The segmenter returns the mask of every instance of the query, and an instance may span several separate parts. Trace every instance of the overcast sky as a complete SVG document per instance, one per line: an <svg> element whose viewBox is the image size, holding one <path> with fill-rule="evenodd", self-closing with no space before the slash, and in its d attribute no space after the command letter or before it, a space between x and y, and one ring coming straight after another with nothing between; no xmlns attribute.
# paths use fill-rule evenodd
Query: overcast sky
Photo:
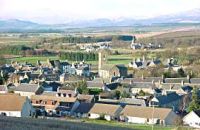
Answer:
<svg viewBox="0 0 200 130"><path fill-rule="evenodd" d="M87 20L101 18L117 19L122 18L137 18L135 19L153 17L161 15L172 14L189 10L194 10L192 9L200 8L200 0L0 0L0 19L15 19L28 20L41 23L65 23L70 21L79 20Z"/></svg>

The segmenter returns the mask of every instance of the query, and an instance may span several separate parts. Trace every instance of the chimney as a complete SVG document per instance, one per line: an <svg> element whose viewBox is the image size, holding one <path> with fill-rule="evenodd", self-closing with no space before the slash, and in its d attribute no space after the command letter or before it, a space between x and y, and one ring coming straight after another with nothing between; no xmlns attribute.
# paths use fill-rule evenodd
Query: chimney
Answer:
<svg viewBox="0 0 200 130"><path fill-rule="evenodd" d="M145 62L145 56L143 54L143 62Z"/></svg>
<svg viewBox="0 0 200 130"><path fill-rule="evenodd" d="M190 80L190 75L187 75L187 79Z"/></svg>
<svg viewBox="0 0 200 130"><path fill-rule="evenodd" d="M134 83L133 82L131 79L129 83L130 85Z"/></svg>
<svg viewBox="0 0 200 130"><path fill-rule="evenodd" d="M163 74L162 77L163 83L165 79L165 76Z"/></svg>
<svg viewBox="0 0 200 130"><path fill-rule="evenodd" d="M170 83L170 90L174 89L173 88L173 87Z"/></svg>
<svg viewBox="0 0 200 130"><path fill-rule="evenodd" d="M155 83L155 81L153 79L152 82L153 86Z"/></svg>
<svg viewBox="0 0 200 130"><path fill-rule="evenodd" d="M184 81L182 79L181 84L183 87L184 85Z"/></svg>
<svg viewBox="0 0 200 130"><path fill-rule="evenodd" d="M141 78L143 79L141 80L144 80L144 76L143 73Z"/></svg>
<svg viewBox="0 0 200 130"><path fill-rule="evenodd" d="M161 81L159 79L159 85L161 85Z"/></svg>

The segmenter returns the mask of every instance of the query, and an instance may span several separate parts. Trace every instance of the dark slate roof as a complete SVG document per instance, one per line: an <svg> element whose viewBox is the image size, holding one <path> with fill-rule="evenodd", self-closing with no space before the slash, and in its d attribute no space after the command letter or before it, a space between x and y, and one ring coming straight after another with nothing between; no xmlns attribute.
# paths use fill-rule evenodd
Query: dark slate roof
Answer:
<svg viewBox="0 0 200 130"><path fill-rule="evenodd" d="M54 90L52 91L57 91L58 87L62 86L61 85L60 83L54 82L46 83L48 82L43 82L42 85L44 88L49 88L50 87Z"/></svg>
<svg viewBox="0 0 200 130"><path fill-rule="evenodd" d="M191 78L190 80L191 84L200 84L200 78Z"/></svg>
<svg viewBox="0 0 200 130"><path fill-rule="evenodd" d="M65 66L72 65L67 62L62 62L60 64L63 66Z"/></svg>
<svg viewBox="0 0 200 130"><path fill-rule="evenodd" d="M182 87L181 87L183 91L188 92L190 92L194 89L190 86L184 86Z"/></svg>
<svg viewBox="0 0 200 130"><path fill-rule="evenodd" d="M50 64L54 67L59 67L60 65L60 61L58 60L54 60L50 61Z"/></svg>
<svg viewBox="0 0 200 130"><path fill-rule="evenodd" d="M195 110L197 111L193 111L200 117L200 110Z"/></svg>
<svg viewBox="0 0 200 130"><path fill-rule="evenodd" d="M40 74L38 73L31 73L27 75L29 76L29 78L33 80L35 79L39 79L38 78Z"/></svg>
<svg viewBox="0 0 200 130"><path fill-rule="evenodd" d="M162 93L162 90L158 88L156 88L153 90L157 93Z"/></svg>
<svg viewBox="0 0 200 130"><path fill-rule="evenodd" d="M184 83L189 83L189 79L185 78L165 78L164 82L167 83L182 83L180 82L184 81Z"/></svg>
<svg viewBox="0 0 200 130"><path fill-rule="evenodd" d="M74 112L77 113L88 113L93 106L95 104L91 103L87 103L81 102L78 107Z"/></svg>
<svg viewBox="0 0 200 130"><path fill-rule="evenodd" d="M110 89L111 90L112 90L116 89L119 85L119 83L115 82L107 84L106 83L106 87Z"/></svg>
<svg viewBox="0 0 200 130"><path fill-rule="evenodd" d="M173 92L171 92L166 95L157 96L156 98L159 100L159 104L162 105L167 104L174 101L179 100L181 99L181 95L180 97L177 93Z"/></svg>

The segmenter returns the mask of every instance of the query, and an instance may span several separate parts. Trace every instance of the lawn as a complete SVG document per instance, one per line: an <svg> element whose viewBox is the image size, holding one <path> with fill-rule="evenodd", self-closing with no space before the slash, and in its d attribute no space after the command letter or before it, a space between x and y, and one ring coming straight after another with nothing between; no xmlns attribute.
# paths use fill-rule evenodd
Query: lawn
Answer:
<svg viewBox="0 0 200 130"><path fill-rule="evenodd" d="M84 121L88 123L101 124L111 126L122 127L131 129L136 130L150 130L152 129L152 125L148 125L134 124L127 123L121 122L111 121L99 120L85 119ZM172 129L174 130L174 127L168 127L170 126L166 127L157 125L154 125L154 130L172 130Z"/></svg>

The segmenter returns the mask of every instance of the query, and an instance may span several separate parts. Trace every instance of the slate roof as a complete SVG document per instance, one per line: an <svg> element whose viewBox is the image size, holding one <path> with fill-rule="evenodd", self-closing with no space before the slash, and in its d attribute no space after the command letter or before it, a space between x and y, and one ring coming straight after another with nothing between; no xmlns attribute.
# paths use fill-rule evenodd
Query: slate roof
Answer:
<svg viewBox="0 0 200 130"><path fill-rule="evenodd" d="M196 111L193 112L196 113L200 118L200 110L196 110Z"/></svg>
<svg viewBox="0 0 200 130"><path fill-rule="evenodd" d="M112 82L114 83L110 83L106 84L106 87L110 89L111 90L112 90L116 89L119 85L119 83L117 82Z"/></svg>
<svg viewBox="0 0 200 130"><path fill-rule="evenodd" d="M166 95L157 96L156 98L159 102L160 106L161 105L167 104L173 102L177 100L180 100L182 97L178 95L178 94L174 92L171 92Z"/></svg>
<svg viewBox="0 0 200 130"><path fill-rule="evenodd" d="M102 82L91 81L87 81L87 87L90 88L95 88L93 87L97 88L101 88L99 89L103 88L104 84L105 85L102 80Z"/></svg>
<svg viewBox="0 0 200 130"><path fill-rule="evenodd" d="M40 85L39 87L38 84L29 84L23 83L25 84L20 84L19 86L15 86L17 87L13 90L16 91L28 92L32 92L35 93L40 89L41 89Z"/></svg>
<svg viewBox="0 0 200 130"><path fill-rule="evenodd" d="M169 89L173 90L177 90L181 88L181 85L179 84L175 84L172 83L168 84L162 84L161 87L162 89L169 90Z"/></svg>
<svg viewBox="0 0 200 130"><path fill-rule="evenodd" d="M139 106L144 106L145 108L146 104L146 103L144 99L128 98L123 98L120 100L120 104L132 105Z"/></svg>
<svg viewBox="0 0 200 130"><path fill-rule="evenodd" d="M185 83L189 83L189 79L185 78L165 78L164 82L167 83L182 83L183 80L184 82Z"/></svg>
<svg viewBox="0 0 200 130"><path fill-rule="evenodd" d="M129 86L132 88L151 88L155 87L152 83L142 82L140 83L134 83Z"/></svg>
<svg viewBox="0 0 200 130"><path fill-rule="evenodd" d="M184 86L180 88L182 89L182 90L186 92L190 92L194 89L190 86Z"/></svg>
<svg viewBox="0 0 200 130"><path fill-rule="evenodd" d="M191 78L190 80L191 84L200 84L200 78Z"/></svg>
<svg viewBox="0 0 200 130"><path fill-rule="evenodd" d="M78 107L74 112L77 113L88 113L90 111L94 104L92 103L87 103L81 102Z"/></svg>
<svg viewBox="0 0 200 130"><path fill-rule="evenodd" d="M140 77L142 78L139 77L137 78L126 78L121 81L122 84L130 84L132 81L132 83L145 82L151 82L152 84L152 81L157 82L161 81L162 82L163 81L162 77L146 77L144 78Z"/></svg>

